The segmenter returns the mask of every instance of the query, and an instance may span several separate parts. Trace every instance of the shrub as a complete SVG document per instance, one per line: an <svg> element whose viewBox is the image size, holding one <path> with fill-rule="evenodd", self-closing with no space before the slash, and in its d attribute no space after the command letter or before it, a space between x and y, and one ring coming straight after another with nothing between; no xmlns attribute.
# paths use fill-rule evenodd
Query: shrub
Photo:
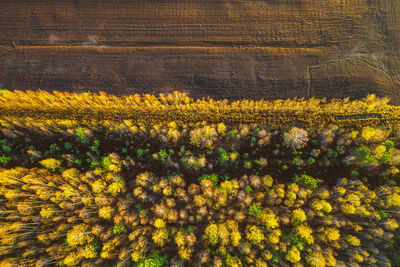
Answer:
<svg viewBox="0 0 400 267"><path fill-rule="evenodd" d="M312 236L313 230L306 224L300 224L294 228L294 235L300 238L310 245L314 243L314 239L313 234Z"/></svg>
<svg viewBox="0 0 400 267"><path fill-rule="evenodd" d="M79 127L75 129L75 134L76 140L77 140L83 143L88 144L89 142L89 131L86 129L82 127Z"/></svg>
<svg viewBox="0 0 400 267"><path fill-rule="evenodd" d="M209 180L215 185L219 184L218 183L219 178L217 174L206 174L202 175L202 176L198 178L199 183L200 182L204 180Z"/></svg>
<svg viewBox="0 0 400 267"><path fill-rule="evenodd" d="M246 228L246 239L250 241L251 243L256 244L260 243L261 242L265 239L265 237L261 229L254 225L248 225Z"/></svg>
<svg viewBox="0 0 400 267"><path fill-rule="evenodd" d="M160 256L158 250L156 250L150 257L140 261L135 265L138 267L145 267L149 266L154 267L160 267L164 266L164 264L168 263L167 257L165 256Z"/></svg>
<svg viewBox="0 0 400 267"><path fill-rule="evenodd" d="M306 221L306 216L305 212L301 209L294 209L291 215L291 223L295 225L301 224L302 222Z"/></svg>
<svg viewBox="0 0 400 267"><path fill-rule="evenodd" d="M379 142L385 140L388 134L387 133L387 132L380 129L374 128L367 126L368 127L364 127L361 132L361 137L367 142Z"/></svg>
<svg viewBox="0 0 400 267"><path fill-rule="evenodd" d="M268 231L269 231L278 227L279 227L279 219L272 211L265 209L263 209L260 215L260 218L261 222Z"/></svg>
<svg viewBox="0 0 400 267"><path fill-rule="evenodd" d="M298 127L293 127L293 128L284 134L284 141L286 145L294 149L298 149L300 148L307 143L308 139L308 133L304 129L296 128Z"/></svg>
<svg viewBox="0 0 400 267"><path fill-rule="evenodd" d="M250 206L248 213L250 214L248 215L250 215L256 218L257 218L261 215L262 209L262 207L261 206L254 203Z"/></svg>
<svg viewBox="0 0 400 267"><path fill-rule="evenodd" d="M50 171L55 171L60 167L61 163L61 161L53 158L48 158L50 159L45 159L40 161L40 164L47 169L52 170Z"/></svg>
<svg viewBox="0 0 400 267"><path fill-rule="evenodd" d="M285 257L289 262L294 263L299 262L301 259L300 255L300 251L295 247L291 247L286 254Z"/></svg>
<svg viewBox="0 0 400 267"><path fill-rule="evenodd" d="M124 225L125 224L116 224L115 223L114 228L113 230L114 234L126 233L127 231Z"/></svg>
<svg viewBox="0 0 400 267"><path fill-rule="evenodd" d="M352 235L347 235L346 238L346 240L350 245L355 246L360 246L360 244L361 244L359 239L356 236Z"/></svg>
<svg viewBox="0 0 400 267"><path fill-rule="evenodd" d="M360 163L365 163L374 161L372 157L371 156L371 150L366 146L362 146L358 148L357 148L353 154L355 158L356 161Z"/></svg>
<svg viewBox="0 0 400 267"><path fill-rule="evenodd" d="M218 229L218 225L216 224L209 224L205 230L205 237L213 244L217 244L219 241Z"/></svg>
<svg viewBox="0 0 400 267"><path fill-rule="evenodd" d="M317 252L312 252L312 253L306 256L306 262L307 262L309 266L314 267L319 267L324 266L326 265L325 258L321 253Z"/></svg>
<svg viewBox="0 0 400 267"><path fill-rule="evenodd" d="M8 157L3 154L3 155L0 156L0 164L3 164L1 165L6 166L11 159L11 157Z"/></svg>
<svg viewBox="0 0 400 267"><path fill-rule="evenodd" d="M293 181L305 187L305 188L312 189L316 189L318 188L317 181L309 175L303 174L299 177L299 176L295 174Z"/></svg>

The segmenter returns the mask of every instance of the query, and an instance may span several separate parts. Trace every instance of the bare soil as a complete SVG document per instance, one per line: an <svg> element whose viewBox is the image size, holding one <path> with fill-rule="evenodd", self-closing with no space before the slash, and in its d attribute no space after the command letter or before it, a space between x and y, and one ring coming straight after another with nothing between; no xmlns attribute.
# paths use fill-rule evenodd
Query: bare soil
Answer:
<svg viewBox="0 0 400 267"><path fill-rule="evenodd" d="M359 98L369 93L390 96L393 104L400 104L400 2L388 0L172 0L90 0L59 1L41 0L0 0L0 89L36 89L70 91L105 91L119 95L135 93L163 93L177 90L184 91L196 98L207 96L232 99L249 98L324 97L344 97Z"/></svg>

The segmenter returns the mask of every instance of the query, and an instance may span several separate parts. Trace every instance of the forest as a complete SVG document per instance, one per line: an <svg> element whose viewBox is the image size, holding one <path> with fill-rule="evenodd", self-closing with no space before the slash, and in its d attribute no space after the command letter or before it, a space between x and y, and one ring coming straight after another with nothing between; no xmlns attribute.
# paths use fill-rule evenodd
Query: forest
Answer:
<svg viewBox="0 0 400 267"><path fill-rule="evenodd" d="M106 94L1 90L0 98L0 266L258 266L400 266L400 107L388 105L389 99L369 95L361 100L333 99L243 100L239 101L217 100L206 98L196 100L183 93L175 92L170 94L117 96Z"/></svg>

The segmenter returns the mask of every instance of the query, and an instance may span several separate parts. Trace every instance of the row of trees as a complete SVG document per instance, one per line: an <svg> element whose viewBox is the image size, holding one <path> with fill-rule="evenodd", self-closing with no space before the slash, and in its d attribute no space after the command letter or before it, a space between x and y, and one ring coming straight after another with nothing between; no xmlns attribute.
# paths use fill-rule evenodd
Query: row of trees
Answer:
<svg viewBox="0 0 400 267"><path fill-rule="evenodd" d="M125 119L130 119L151 124L156 122L175 121L186 123L195 123L205 121L216 123L220 122L229 123L266 123L272 126L281 127L287 125L296 125L301 124L306 126L334 123L346 126L375 126L380 125L399 126L400 108L388 105L389 98L378 98L374 95L370 95L363 99L355 101L343 100L333 100L329 101L316 99L294 99L269 101L261 100L257 101L247 100L229 102L225 100L216 101L211 99L196 100L189 98L186 94L177 92L167 95L162 95L158 97L151 95L135 95L119 97L102 93L98 94L84 93L79 94L55 92L51 93L43 91L16 91L12 92L3 90L0 94L0 111L2 116L21 117L30 117L36 119L67 119L83 121L99 121L104 120L121 121Z"/></svg>

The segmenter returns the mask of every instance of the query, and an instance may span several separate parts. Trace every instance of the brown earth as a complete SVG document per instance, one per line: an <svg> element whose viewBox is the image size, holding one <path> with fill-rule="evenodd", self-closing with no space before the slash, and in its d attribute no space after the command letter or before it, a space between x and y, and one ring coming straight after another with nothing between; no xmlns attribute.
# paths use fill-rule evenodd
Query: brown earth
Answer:
<svg viewBox="0 0 400 267"><path fill-rule="evenodd" d="M400 1L393 0L179 0L23 0L0 0L0 88L11 89L35 89L71 91L101 90L120 95L134 93L157 93L177 90L184 91L196 98L207 96L232 99L245 98L265 98L272 99L290 97L362 97L369 93L390 96L393 104L400 104Z"/></svg>

